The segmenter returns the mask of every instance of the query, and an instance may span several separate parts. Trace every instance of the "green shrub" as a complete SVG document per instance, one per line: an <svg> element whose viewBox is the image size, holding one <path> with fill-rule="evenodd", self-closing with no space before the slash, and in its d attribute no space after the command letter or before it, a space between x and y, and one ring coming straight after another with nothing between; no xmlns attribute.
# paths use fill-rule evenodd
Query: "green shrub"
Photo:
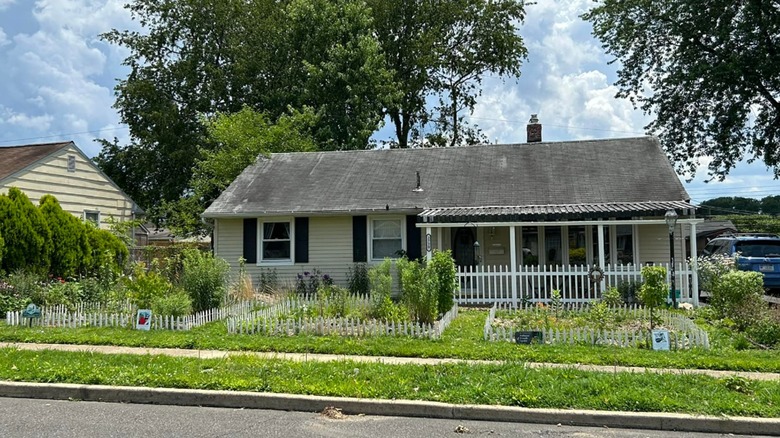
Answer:
<svg viewBox="0 0 780 438"><path fill-rule="evenodd" d="M124 272L125 267L129 260L129 251L121 240L109 231L98 228L90 223L85 223L88 245L91 251L91 255L83 261L83 266L82 271L91 276L103 275L108 271L115 276Z"/></svg>
<svg viewBox="0 0 780 438"><path fill-rule="evenodd" d="M638 302L638 293L642 285L642 281L630 280L620 282L617 287L621 295L623 302L629 304L633 304Z"/></svg>
<svg viewBox="0 0 780 438"><path fill-rule="evenodd" d="M457 278L457 273L452 255L450 250L443 251L434 250L431 260L427 263L426 270L430 271L431 280L436 293L438 314L442 315L449 311L454 305L454 290L458 287Z"/></svg>
<svg viewBox="0 0 780 438"><path fill-rule="evenodd" d="M608 327L613 319L612 317L612 313L609 306L606 301L602 300L603 301L595 301L591 303L588 309L587 318L598 330L603 330Z"/></svg>
<svg viewBox="0 0 780 438"><path fill-rule="evenodd" d="M583 248L574 248L569 250L569 260L570 264L584 264L586 261L586 250L583 246Z"/></svg>
<svg viewBox="0 0 780 438"><path fill-rule="evenodd" d="M183 289L174 287L165 295L153 297L151 304L151 309L154 314L164 316L180 317L192 314L192 302L189 295Z"/></svg>
<svg viewBox="0 0 780 438"><path fill-rule="evenodd" d="M768 314L749 326L746 331L746 334L756 343L769 347L780 347L780 311L775 311L776 316L773 317Z"/></svg>
<svg viewBox="0 0 780 438"><path fill-rule="evenodd" d="M29 304L30 302L29 298L21 296L14 288L11 284L3 280L0 280L0 318L5 317L6 312L21 310Z"/></svg>
<svg viewBox="0 0 780 438"><path fill-rule="evenodd" d="M183 266L180 285L191 297L194 311L198 312L220 306L226 294L229 269L228 263L224 260L194 249L183 251Z"/></svg>
<svg viewBox="0 0 780 438"><path fill-rule="evenodd" d="M317 293L317 297L321 304L321 316L328 317L347 317L350 309L348 307L349 290L341 287L330 284L331 285L321 285Z"/></svg>
<svg viewBox="0 0 780 438"><path fill-rule="evenodd" d="M259 277L259 291L263 293L271 294L277 292L279 289L278 273L275 267L272 269L261 269Z"/></svg>
<svg viewBox="0 0 780 438"><path fill-rule="evenodd" d="M366 263L356 263L349 269L347 277L348 288L351 294L356 295L366 295L370 293L371 285L368 273L368 269Z"/></svg>
<svg viewBox="0 0 780 438"><path fill-rule="evenodd" d="M40 212L19 189L12 187L7 195L0 194L0 232L6 242L2 259L2 267L5 272L11 272L21 269L29 271L33 270L40 274L46 274L48 270L49 257L48 253L51 243L51 235Z"/></svg>
<svg viewBox="0 0 780 438"><path fill-rule="evenodd" d="M367 275L369 283L370 292L372 295L385 296L390 296L392 291L392 285L391 268L392 262L390 259L386 259L378 265L373 266L368 270Z"/></svg>
<svg viewBox="0 0 780 438"><path fill-rule="evenodd" d="M646 266L641 268L641 274L644 280L639 292L639 298L642 303L650 309L650 317L651 321L650 326L652 331L654 322L653 319L653 310L665 303L669 293L669 287L666 281L666 268L661 266Z"/></svg>
<svg viewBox="0 0 780 438"><path fill-rule="evenodd" d="M390 321L401 321L410 319L406 308L395 303L390 296L385 295L379 300L377 300L376 304L372 307L370 316L376 319Z"/></svg>
<svg viewBox="0 0 780 438"><path fill-rule="evenodd" d="M6 280L7 285L14 291L14 295L20 299L29 301L38 305L43 305L45 296L45 281L43 276L31 271L17 270L9 275Z"/></svg>
<svg viewBox="0 0 780 438"><path fill-rule="evenodd" d="M603 294L602 299L605 304L610 307L618 307L623 305L624 303L621 292L615 287L609 287Z"/></svg>
<svg viewBox="0 0 780 438"><path fill-rule="evenodd" d="M700 290L711 292L717 286L717 282L727 273L736 270L735 258L722 254L717 254L705 257L704 256L697 258L697 271L699 279Z"/></svg>
<svg viewBox="0 0 780 438"><path fill-rule="evenodd" d="M132 276L123 278L122 283L125 289L127 296L136 307L143 309L151 309L153 302L159 298L164 297L172 292L173 286L164 276L153 270L147 272L143 263L138 263L134 266Z"/></svg>
<svg viewBox="0 0 780 438"><path fill-rule="evenodd" d="M48 306L65 305L70 311L74 310L77 304L83 301L83 292L80 283L75 281L68 281L57 279L49 283L48 287L43 289L44 296L43 300L43 304Z"/></svg>
<svg viewBox="0 0 780 438"><path fill-rule="evenodd" d="M90 252L84 224L71 214L63 210L54 196L45 194L41 199L39 208L51 232L52 239L56 244L52 247L49 273L55 276L66 277L75 276L81 267L82 261Z"/></svg>
<svg viewBox="0 0 780 438"><path fill-rule="evenodd" d="M2 236L2 234L0 231L0 275L3 275L2 262L4 250L4 240Z"/></svg>
<svg viewBox="0 0 780 438"><path fill-rule="evenodd" d="M730 271L721 276L713 285L711 292L710 305L716 309L721 317L733 320L738 329L743 330L753 322L758 320L766 310L766 305L762 299L763 293L763 274L758 272Z"/></svg>
<svg viewBox="0 0 780 438"><path fill-rule="evenodd" d="M437 292L431 271L422 267L418 262L411 262L402 265L399 269L399 274L401 278L403 300L408 309L412 319L424 324L431 324L435 321L437 314Z"/></svg>

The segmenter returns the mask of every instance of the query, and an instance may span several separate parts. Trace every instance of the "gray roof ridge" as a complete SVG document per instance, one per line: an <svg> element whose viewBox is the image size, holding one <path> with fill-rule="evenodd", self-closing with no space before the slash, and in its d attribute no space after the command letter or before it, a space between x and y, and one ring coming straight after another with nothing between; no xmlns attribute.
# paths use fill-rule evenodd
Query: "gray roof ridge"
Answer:
<svg viewBox="0 0 780 438"><path fill-rule="evenodd" d="M510 143L482 143L470 145L465 145L438 147L385 148L320 151L290 152L285 152L271 153L270 156L313 154L328 154L333 153L346 154L376 152L382 152L422 150L446 150L485 147L506 147L529 146L534 147L539 145L562 144L604 143L605 142L647 139L656 139L651 135L641 135L643 136L620 137L601 139L560 140L536 142L530 143L526 142Z"/></svg>

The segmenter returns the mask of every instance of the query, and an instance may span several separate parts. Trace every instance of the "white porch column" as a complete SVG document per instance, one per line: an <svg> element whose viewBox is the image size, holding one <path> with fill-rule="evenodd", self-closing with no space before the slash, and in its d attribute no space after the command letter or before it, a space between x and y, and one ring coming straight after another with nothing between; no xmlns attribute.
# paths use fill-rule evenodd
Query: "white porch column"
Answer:
<svg viewBox="0 0 780 438"><path fill-rule="evenodd" d="M432 242L431 227L426 227L425 232L426 230L426 238L425 242L426 246L426 260L431 262L432 258Z"/></svg>
<svg viewBox="0 0 780 438"><path fill-rule="evenodd" d="M696 224L695 222L690 224L690 239L691 261L690 269L692 270L692 285L693 305L697 307L699 306L699 286L698 277L697 254Z"/></svg>
<svg viewBox="0 0 780 438"><path fill-rule="evenodd" d="M438 228L437 231L437 247L441 252L443 249L443 234L445 229L443 228Z"/></svg>
<svg viewBox="0 0 780 438"><path fill-rule="evenodd" d="M599 253L598 260L598 264L601 269L605 269L605 247L604 230L604 226L601 222L597 226L597 234ZM606 283L605 278L602 278L600 285L600 288L603 294Z"/></svg>
<svg viewBox="0 0 780 438"><path fill-rule="evenodd" d="M517 308L517 267L516 234L516 227L513 225L509 227L510 253L510 269L511 289L513 306Z"/></svg>

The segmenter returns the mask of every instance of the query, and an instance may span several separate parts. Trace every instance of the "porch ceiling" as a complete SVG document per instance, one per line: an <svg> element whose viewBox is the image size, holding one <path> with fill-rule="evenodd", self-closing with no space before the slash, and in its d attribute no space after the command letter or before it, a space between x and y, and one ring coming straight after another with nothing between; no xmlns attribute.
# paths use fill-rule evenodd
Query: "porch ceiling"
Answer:
<svg viewBox="0 0 780 438"><path fill-rule="evenodd" d="M629 218L639 216L663 216L667 210L673 209L682 216L693 216L696 207L685 201L649 201L647 202L625 202L581 204L507 206L461 207L437 208L427 209L418 215L418 222L427 223L508 222L559 220L570 220L608 218Z"/></svg>

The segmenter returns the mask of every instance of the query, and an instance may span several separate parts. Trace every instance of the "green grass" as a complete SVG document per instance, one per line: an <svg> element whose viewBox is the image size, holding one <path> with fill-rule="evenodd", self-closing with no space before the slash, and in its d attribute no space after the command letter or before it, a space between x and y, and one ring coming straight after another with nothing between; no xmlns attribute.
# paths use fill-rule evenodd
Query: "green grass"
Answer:
<svg viewBox="0 0 780 438"><path fill-rule="evenodd" d="M746 350L740 351L724 347L708 351L697 349L667 352L600 346L563 345L527 346L500 342L487 342L482 339L482 330L486 315L485 311L462 310L441 339L435 341L418 339L381 337L369 338L345 338L334 336L271 337L260 335L229 335L223 324L215 323L187 332L156 331L146 332L125 329L95 328L65 329L47 329L0 326L0 341L15 342L59 343L228 350L237 351L265 351L425 357L500 360L527 362L579 363L586 364L752 371L780 372L780 351Z"/></svg>
<svg viewBox="0 0 780 438"><path fill-rule="evenodd" d="M752 381L735 378L720 379L704 376L643 373L600 373L563 369L529 369L514 363L478 366L462 364L434 366L344 362L309 362L301 363L244 356L207 360L161 356L107 355L50 351L33 352L6 348L0 350L0 379L14 381L256 391L368 398L426 400L462 404L477 404L570 409L587 409L768 417L780 417L780 382Z"/></svg>

